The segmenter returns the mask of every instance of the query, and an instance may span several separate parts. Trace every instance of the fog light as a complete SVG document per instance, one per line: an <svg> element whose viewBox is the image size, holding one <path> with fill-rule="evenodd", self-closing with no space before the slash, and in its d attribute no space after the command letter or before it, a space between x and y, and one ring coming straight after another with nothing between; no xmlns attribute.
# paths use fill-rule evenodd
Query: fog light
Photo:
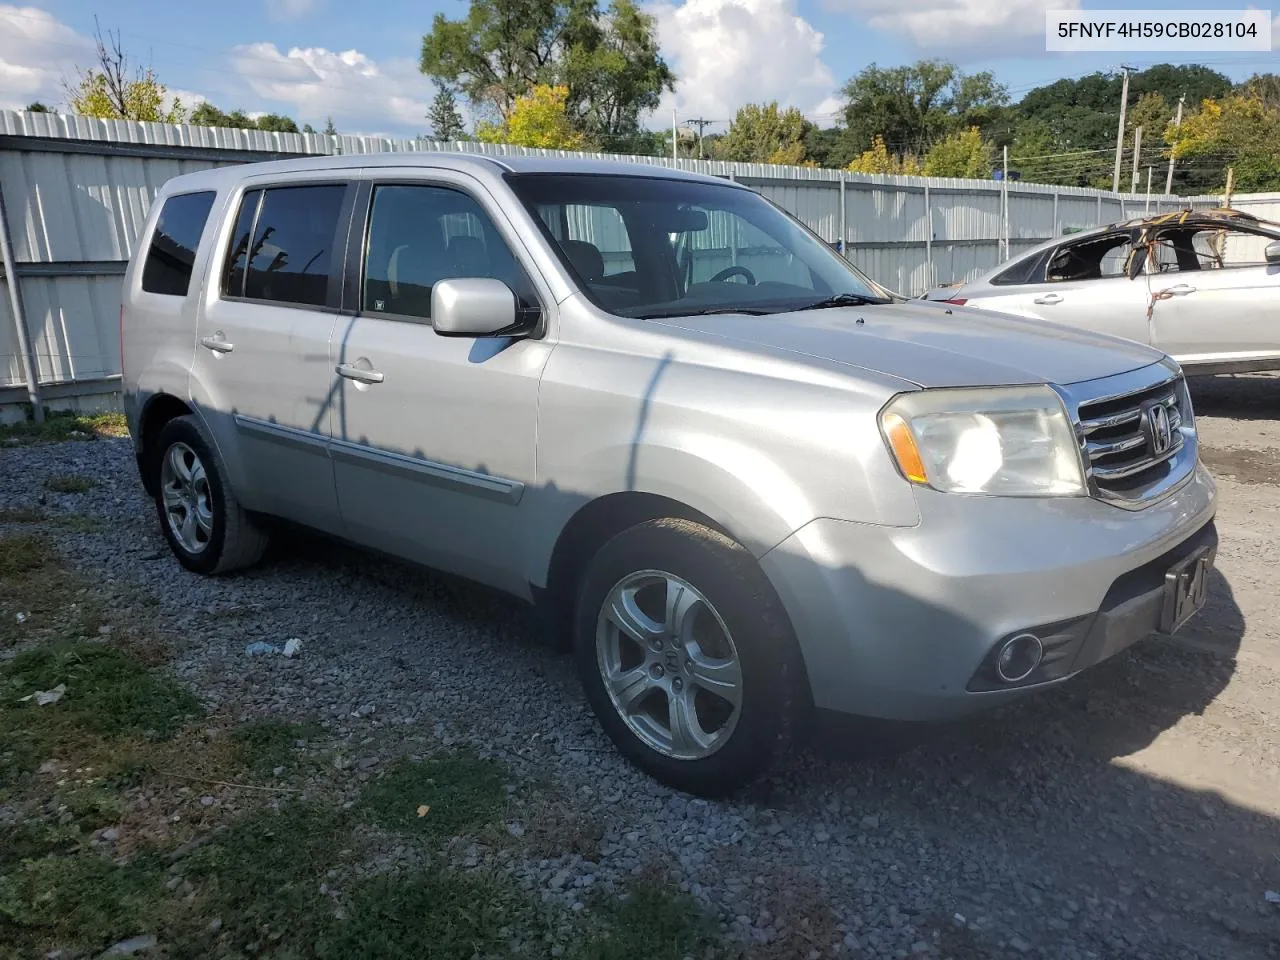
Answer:
<svg viewBox="0 0 1280 960"><path fill-rule="evenodd" d="M1043 656L1043 647L1039 638L1029 633L1023 633L1006 641L999 651L996 660L996 671L1002 680L1009 683L1021 681L1031 674L1040 663Z"/></svg>

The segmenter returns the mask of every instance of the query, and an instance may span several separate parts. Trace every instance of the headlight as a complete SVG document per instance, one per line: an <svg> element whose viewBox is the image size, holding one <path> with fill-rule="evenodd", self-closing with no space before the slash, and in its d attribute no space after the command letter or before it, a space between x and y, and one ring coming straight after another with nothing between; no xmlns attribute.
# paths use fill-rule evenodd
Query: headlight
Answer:
<svg viewBox="0 0 1280 960"><path fill-rule="evenodd" d="M1010 496L1082 496L1086 489L1078 442L1059 395L1046 385L992 388L928 389L897 396L880 412L881 428L900 473L912 482L946 492Z"/></svg>

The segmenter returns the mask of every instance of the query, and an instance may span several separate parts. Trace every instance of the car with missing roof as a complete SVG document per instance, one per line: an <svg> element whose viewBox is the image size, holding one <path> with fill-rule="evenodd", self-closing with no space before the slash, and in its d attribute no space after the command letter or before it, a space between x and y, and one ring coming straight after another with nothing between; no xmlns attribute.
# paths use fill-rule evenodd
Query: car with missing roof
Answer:
<svg viewBox="0 0 1280 960"><path fill-rule="evenodd" d="M970 281L942 286L928 292L925 299L1030 318L1122 337L1150 345L1173 357L1190 376L1280 369L1280 225L1233 209L1180 211L1099 227L1043 243Z"/></svg>
<svg viewBox="0 0 1280 960"><path fill-rule="evenodd" d="M881 288L797 220L742 184L676 170L623 162L424 153L287 160L206 170L173 178L159 190L123 282L121 333L123 396L141 477L173 555L191 572L220 576L259 562L273 529L284 522L489 585L534 604L554 637L571 647L591 708L620 751L660 781L700 795L724 794L764 774L815 716L830 713L903 721L939 720L994 706L1062 682L1155 632L1175 632L1204 604L1217 543L1215 482L1200 462L1194 414L1183 376L1167 355L1127 340L988 314L960 324L946 306L913 302Z"/></svg>

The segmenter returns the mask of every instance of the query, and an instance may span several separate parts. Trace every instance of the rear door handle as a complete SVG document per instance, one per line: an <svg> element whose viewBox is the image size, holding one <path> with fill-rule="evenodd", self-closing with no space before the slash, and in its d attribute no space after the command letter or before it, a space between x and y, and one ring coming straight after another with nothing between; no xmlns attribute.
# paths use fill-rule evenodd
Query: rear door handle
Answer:
<svg viewBox="0 0 1280 960"><path fill-rule="evenodd" d="M200 344L208 349L217 353L229 353L234 349L234 345L224 339L224 335L222 331L218 331L212 336L201 337Z"/></svg>
<svg viewBox="0 0 1280 960"><path fill-rule="evenodd" d="M364 383L371 384L383 383L384 374L377 370L361 368L349 363L337 365L336 372L342 377Z"/></svg>
<svg viewBox="0 0 1280 960"><path fill-rule="evenodd" d="M1187 284L1179 284L1165 289L1162 293L1171 296L1183 296L1195 292L1196 288Z"/></svg>
<svg viewBox="0 0 1280 960"><path fill-rule="evenodd" d="M1063 298L1057 294L1052 293L1035 299L1033 303L1050 305L1060 303Z"/></svg>

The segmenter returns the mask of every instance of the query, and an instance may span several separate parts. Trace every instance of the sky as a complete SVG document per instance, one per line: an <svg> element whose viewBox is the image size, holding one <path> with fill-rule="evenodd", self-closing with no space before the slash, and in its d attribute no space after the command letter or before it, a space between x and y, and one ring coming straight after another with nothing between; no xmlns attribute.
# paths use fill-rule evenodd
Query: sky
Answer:
<svg viewBox="0 0 1280 960"><path fill-rule="evenodd" d="M0 109L16 109L38 99L52 107L64 103L63 81L94 62L95 13L103 29L117 31L133 63L151 65L162 82L190 108L205 99L222 109L283 113L321 130L329 116L342 133L397 137L428 136L426 114L436 88L417 70L422 38L437 11L452 19L466 16L467 0L365 0L227 0L215 5L191 2L57 0L11 4L0 1ZM1059 79L1117 68L1121 62L1139 68L1160 62L1204 63L1238 81L1256 72L1280 71L1280 47L1269 53L1045 53L1045 9L1186 9L1258 7L1224 0L748 0L641 0L641 6L656 18L661 51L678 76L678 86L648 121L653 128L697 118L716 121L706 132L722 131L741 104L773 101L796 107L819 126L835 125L841 86L870 63L888 67L936 57L954 62L967 73L991 70L1015 101L1030 88ZM1280 45L1280 16L1276 16L1274 34Z"/></svg>

